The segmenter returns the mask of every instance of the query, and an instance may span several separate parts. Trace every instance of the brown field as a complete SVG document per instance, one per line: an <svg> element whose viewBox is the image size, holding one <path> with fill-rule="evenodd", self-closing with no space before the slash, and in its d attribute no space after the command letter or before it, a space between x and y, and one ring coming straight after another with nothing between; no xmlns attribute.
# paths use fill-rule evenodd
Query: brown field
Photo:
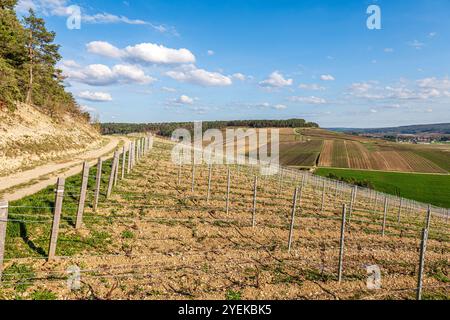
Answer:
<svg viewBox="0 0 450 320"><path fill-rule="evenodd" d="M83 251L76 254L59 253L61 257L49 264L42 259L8 257L5 278L11 277L10 267L15 264L32 266L36 278L17 294L16 289L21 282L5 281L0 291L0 297L7 299L17 298L28 299L36 292L49 292L61 299L140 299L159 300L184 299L414 299L417 280L420 238L425 212L414 212L405 207L401 213L401 221L397 222L398 208L394 205L389 206L386 234L383 238L380 234L383 208L382 199L357 197L347 229L342 284L337 281L337 273L342 205L350 199L349 190L335 192L334 183L321 190L308 183L303 188L297 212L292 251L287 253L287 244L293 191L299 180L260 177L256 215L256 228L251 227L254 171L250 167L232 168L232 173L229 215L224 211L227 167L214 166L211 201L206 201L208 170L207 166L197 166L195 191L191 192L191 165L181 168L181 184L177 185L178 167L170 161L170 145L158 141L151 154L142 159L133 172L118 184L110 200L101 203L98 213L86 210L83 229L77 232L69 223L61 230L60 240L72 234L79 234L82 244L95 236L104 240L99 248L94 241ZM449 249L447 228L443 219L432 219L425 266L424 297L430 299L448 298ZM370 291L366 285L368 265L378 265L382 273L382 288ZM82 287L77 291L69 291L66 284L67 270L71 266L81 267ZM7 248L25 246L24 239L17 237L8 242ZM321 211L321 200L324 193L325 205ZM64 221L68 212L63 212ZM32 235L28 242L35 240Z"/></svg>
<svg viewBox="0 0 450 320"><path fill-rule="evenodd" d="M349 168L367 170L395 171L408 172L439 173L448 173L450 165L450 146L442 145L413 145L399 144L383 141L331 132L321 129L301 129L302 135L308 139L322 139L324 142L320 157L319 166L324 167Z"/></svg>
<svg viewBox="0 0 450 320"><path fill-rule="evenodd" d="M319 162L319 166L330 167L332 166L332 160L333 148L334 144L333 140L324 140L324 143L322 151L320 157Z"/></svg>

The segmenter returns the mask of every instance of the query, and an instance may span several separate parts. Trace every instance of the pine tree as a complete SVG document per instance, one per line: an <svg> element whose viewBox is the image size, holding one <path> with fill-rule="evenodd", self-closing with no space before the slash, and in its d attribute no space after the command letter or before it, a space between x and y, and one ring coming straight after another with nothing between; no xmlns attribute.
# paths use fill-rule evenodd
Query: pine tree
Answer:
<svg viewBox="0 0 450 320"><path fill-rule="evenodd" d="M35 70L39 68L40 77L47 80L49 76L54 77L55 75L55 64L62 58L58 52L60 46L55 44L54 45L55 33L47 30L43 19L36 16L34 11L30 8L29 14L24 20L25 30L27 34L27 41L26 45L28 56L28 82L26 98L25 102L29 104L33 103L33 97L35 77Z"/></svg>

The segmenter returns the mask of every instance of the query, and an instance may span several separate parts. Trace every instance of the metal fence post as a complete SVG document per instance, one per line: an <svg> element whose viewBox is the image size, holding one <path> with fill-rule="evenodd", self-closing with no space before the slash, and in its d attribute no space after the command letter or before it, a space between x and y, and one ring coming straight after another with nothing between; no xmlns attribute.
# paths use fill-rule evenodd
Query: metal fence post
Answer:
<svg viewBox="0 0 450 320"><path fill-rule="evenodd" d="M432 214L431 206L429 204L428 206L427 213L426 224L426 228L429 232L431 222Z"/></svg>
<svg viewBox="0 0 450 320"><path fill-rule="evenodd" d="M194 193L195 191L195 178L196 172L195 159L192 166L192 175L191 188L191 192Z"/></svg>
<svg viewBox="0 0 450 320"><path fill-rule="evenodd" d="M209 167L208 179L207 196L207 203L209 204L211 192L211 188L212 172L212 164L210 164Z"/></svg>
<svg viewBox="0 0 450 320"><path fill-rule="evenodd" d="M94 198L93 210L96 211L98 206L100 192L102 175L102 165L103 163L102 158L99 158L98 160L96 178L96 182Z"/></svg>
<svg viewBox="0 0 450 320"><path fill-rule="evenodd" d="M255 176L254 181L254 186L253 201L253 205L252 222L252 227L255 227L256 225L256 214L257 198L257 194L258 178L259 177Z"/></svg>
<svg viewBox="0 0 450 320"><path fill-rule="evenodd" d="M384 211L382 227L382 234L383 238L385 234L386 223L388 210L388 205L389 205L387 196L385 196Z"/></svg>
<svg viewBox="0 0 450 320"><path fill-rule="evenodd" d="M398 218L398 224L400 224L401 220L401 215L403 203L403 199L401 198L400 197L399 203Z"/></svg>
<svg viewBox="0 0 450 320"><path fill-rule="evenodd" d="M114 185L115 173L117 165L118 157L118 153L119 152L115 151L114 156L112 160L111 166L111 170L110 174L108 187L107 192L107 199L111 196L112 190Z"/></svg>
<svg viewBox="0 0 450 320"><path fill-rule="evenodd" d="M126 156L127 152L125 146L123 146L122 161L121 179L123 180L125 176L125 172Z"/></svg>
<svg viewBox="0 0 450 320"><path fill-rule="evenodd" d="M296 187L294 193L292 209L291 216L290 228L288 242L288 251L290 254L292 246L293 234L295 222L295 218L297 203L298 193L299 189L300 188Z"/></svg>
<svg viewBox="0 0 450 320"><path fill-rule="evenodd" d="M342 216L341 230L340 245L339 259L338 272L338 281L340 282L342 281L343 269L344 254L345 242L345 235L346 215L347 207L344 203L343 207Z"/></svg>
<svg viewBox="0 0 450 320"><path fill-rule="evenodd" d="M54 218L53 218L51 234L48 256L48 261L54 260L56 251L59 229L59 225L61 216L64 194L65 178L58 178L55 199Z"/></svg>
<svg viewBox="0 0 450 320"><path fill-rule="evenodd" d="M418 280L417 293L416 297L418 301L422 299L423 285L423 278L425 261L426 247L427 247L428 233L429 232L427 229L423 229L422 233L422 237L420 253L419 265Z"/></svg>
<svg viewBox="0 0 450 320"><path fill-rule="evenodd" d="M81 185L81 189L78 207L76 220L76 224L75 228L80 229L82 225L83 219L84 210L86 198L87 189L89 178L89 173L90 169L89 164L86 160L83 165L82 181Z"/></svg>
<svg viewBox="0 0 450 320"><path fill-rule="evenodd" d="M322 188L323 186L322 195L321 211L322 214L324 212L325 200L326 191L326 187L325 180L323 180L323 184Z"/></svg>
<svg viewBox="0 0 450 320"><path fill-rule="evenodd" d="M227 186L226 203L226 214L230 213L229 212L230 193L231 185L231 174L230 167L228 167L227 180Z"/></svg>
<svg viewBox="0 0 450 320"><path fill-rule="evenodd" d="M8 209L9 205L7 201L0 201L0 283L2 279L3 268L3 264L5 251L6 235L8 216Z"/></svg>

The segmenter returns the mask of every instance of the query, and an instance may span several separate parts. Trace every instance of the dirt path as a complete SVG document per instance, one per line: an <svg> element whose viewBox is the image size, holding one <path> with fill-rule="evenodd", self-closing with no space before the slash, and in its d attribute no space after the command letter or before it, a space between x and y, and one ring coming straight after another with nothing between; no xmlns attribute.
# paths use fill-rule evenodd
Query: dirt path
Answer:
<svg viewBox="0 0 450 320"><path fill-rule="evenodd" d="M81 164L87 160L91 165L96 164L98 157L109 156L121 141L126 141L127 138L108 136L109 142L101 148L96 150L90 150L76 157L64 162L52 162L42 166L37 167L33 169L20 172L9 176L1 177L0 190L1 198L8 201L14 201L35 193L55 183L55 178L60 177L68 177L81 172L82 168Z"/></svg>

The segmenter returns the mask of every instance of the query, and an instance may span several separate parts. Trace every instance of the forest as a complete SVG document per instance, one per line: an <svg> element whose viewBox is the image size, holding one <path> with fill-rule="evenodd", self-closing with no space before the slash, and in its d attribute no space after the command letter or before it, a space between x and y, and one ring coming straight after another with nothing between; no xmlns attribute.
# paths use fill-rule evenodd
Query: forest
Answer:
<svg viewBox="0 0 450 320"><path fill-rule="evenodd" d="M170 137L175 129L184 128L193 132L194 123L190 122L174 122L172 123L152 123L144 124L122 123L102 123L101 126L103 134L126 134L138 132L151 132L166 137ZM230 127L263 128L303 128L307 127L312 128L316 128L320 126L317 123L307 122L303 119L291 119L287 120L243 120L221 121L207 121L202 123L203 133L209 129L222 129Z"/></svg>
<svg viewBox="0 0 450 320"><path fill-rule="evenodd" d="M17 16L15 9L18 0L0 0L0 109L6 109L13 110L17 107L17 103L25 103L37 107L44 112L55 118L62 114L69 113L76 115L80 115L89 120L89 114L81 111L72 94L65 90L64 77L61 70L57 68L57 64L62 58L59 52L60 46L54 43L56 34L52 31L47 30L44 19L38 17L31 8L27 15L21 18Z"/></svg>

